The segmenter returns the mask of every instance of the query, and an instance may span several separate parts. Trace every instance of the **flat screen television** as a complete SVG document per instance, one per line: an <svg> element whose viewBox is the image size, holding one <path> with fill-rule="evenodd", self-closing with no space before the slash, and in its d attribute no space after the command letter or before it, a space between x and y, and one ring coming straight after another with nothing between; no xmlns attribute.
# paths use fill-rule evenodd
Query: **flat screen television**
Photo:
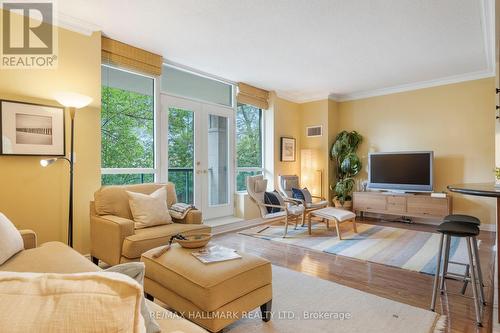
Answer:
<svg viewBox="0 0 500 333"><path fill-rule="evenodd" d="M433 188L433 151L417 151L413 152L392 152L370 153L368 159L369 168L368 179L368 188L402 192L432 192Z"/></svg>

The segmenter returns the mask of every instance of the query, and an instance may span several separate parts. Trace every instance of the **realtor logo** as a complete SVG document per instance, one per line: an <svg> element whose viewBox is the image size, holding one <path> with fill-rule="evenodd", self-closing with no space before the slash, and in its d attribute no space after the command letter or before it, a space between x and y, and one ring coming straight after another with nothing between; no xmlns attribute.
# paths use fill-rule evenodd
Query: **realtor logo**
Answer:
<svg viewBox="0 0 500 333"><path fill-rule="evenodd" d="M54 28L54 7L52 2L42 1L38 2L2 2L2 43L1 68L21 69L34 68L55 68L57 65L57 38L56 33L57 29Z"/></svg>

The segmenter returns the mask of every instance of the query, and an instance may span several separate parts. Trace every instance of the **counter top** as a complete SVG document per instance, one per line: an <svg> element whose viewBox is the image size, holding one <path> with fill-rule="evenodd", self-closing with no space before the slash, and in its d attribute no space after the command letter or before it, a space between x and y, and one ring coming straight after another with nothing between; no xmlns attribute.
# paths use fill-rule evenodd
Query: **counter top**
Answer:
<svg viewBox="0 0 500 333"><path fill-rule="evenodd" d="M471 183L448 185L447 188L452 192L470 195L489 197L495 197L500 198L500 187L495 187L495 183L491 182L492 183Z"/></svg>

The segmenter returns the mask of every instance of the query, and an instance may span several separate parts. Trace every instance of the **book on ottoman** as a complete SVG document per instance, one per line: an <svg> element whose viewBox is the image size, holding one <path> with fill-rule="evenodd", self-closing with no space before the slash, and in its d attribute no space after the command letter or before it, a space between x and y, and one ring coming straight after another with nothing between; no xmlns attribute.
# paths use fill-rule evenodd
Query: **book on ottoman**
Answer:
<svg viewBox="0 0 500 333"><path fill-rule="evenodd" d="M221 246L217 245L216 246L212 246L204 248L198 251L192 253L192 255L203 263L208 264L206 263L211 263L231 260L235 259L239 259L243 258L236 252L236 250Z"/></svg>

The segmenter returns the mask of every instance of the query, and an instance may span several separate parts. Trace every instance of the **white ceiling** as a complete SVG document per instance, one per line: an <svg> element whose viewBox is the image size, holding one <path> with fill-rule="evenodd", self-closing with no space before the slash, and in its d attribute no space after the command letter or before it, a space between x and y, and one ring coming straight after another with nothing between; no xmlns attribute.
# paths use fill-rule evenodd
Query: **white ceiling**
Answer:
<svg viewBox="0 0 500 333"><path fill-rule="evenodd" d="M493 0L165 0L120 0L65 0L58 3L59 19L75 27L87 26L100 28L109 37L161 54L169 61L180 64L236 82L243 82L277 92L280 96L298 102L331 97L344 100L490 76L494 76L494 19Z"/></svg>

